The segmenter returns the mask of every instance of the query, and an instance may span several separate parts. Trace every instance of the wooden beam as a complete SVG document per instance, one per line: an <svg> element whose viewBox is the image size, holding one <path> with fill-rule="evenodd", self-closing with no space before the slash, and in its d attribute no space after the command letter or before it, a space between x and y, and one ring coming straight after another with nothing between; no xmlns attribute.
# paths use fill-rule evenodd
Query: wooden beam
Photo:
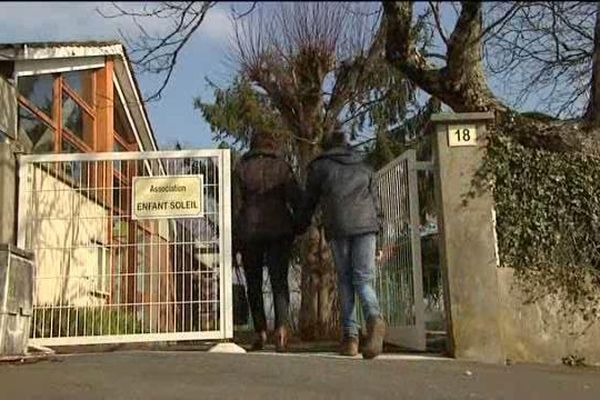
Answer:
<svg viewBox="0 0 600 400"><path fill-rule="evenodd" d="M99 152L104 151L112 151L113 147L113 141L114 121L113 117L114 101L114 88L113 84L114 64L112 59L108 59L105 64L104 68L100 69L96 74L96 97L94 106L96 111L96 119L97 141L95 151Z"/></svg>

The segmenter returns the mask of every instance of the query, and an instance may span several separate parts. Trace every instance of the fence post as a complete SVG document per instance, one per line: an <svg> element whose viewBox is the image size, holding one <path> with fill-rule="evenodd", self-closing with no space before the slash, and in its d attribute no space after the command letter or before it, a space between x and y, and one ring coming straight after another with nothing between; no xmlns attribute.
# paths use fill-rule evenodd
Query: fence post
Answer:
<svg viewBox="0 0 600 400"><path fill-rule="evenodd" d="M498 257L496 247L493 197L490 192L478 193L472 198L468 198L476 172L481 165L486 151L486 124L494 119L493 113L469 113L461 114L441 113L431 116L435 126L435 183L439 215L441 266L444 285L444 298L448 325L449 347L453 356L462 359L494 363L504 363L506 358L503 347L499 319L499 296L497 278Z"/></svg>

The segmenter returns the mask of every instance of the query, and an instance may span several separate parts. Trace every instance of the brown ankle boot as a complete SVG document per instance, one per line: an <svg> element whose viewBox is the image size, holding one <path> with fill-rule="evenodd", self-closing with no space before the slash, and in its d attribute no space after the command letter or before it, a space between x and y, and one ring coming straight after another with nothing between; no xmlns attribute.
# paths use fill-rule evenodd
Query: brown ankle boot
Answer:
<svg viewBox="0 0 600 400"><path fill-rule="evenodd" d="M288 333L288 332L286 327L280 327L275 330L275 339L276 351L282 353L287 351Z"/></svg>
<svg viewBox="0 0 600 400"><path fill-rule="evenodd" d="M358 355L359 342L358 338L354 337L344 337L341 343L339 353L340 355L352 357Z"/></svg>
<svg viewBox="0 0 600 400"><path fill-rule="evenodd" d="M263 350L264 347L267 341L267 335L266 331L261 331L256 333L256 337L252 345L251 351L256 351Z"/></svg>
<svg viewBox="0 0 600 400"><path fill-rule="evenodd" d="M368 320L367 325L367 330L368 334L366 342L363 346L362 353L364 359L372 359L378 356L382 352L383 348L383 342L385 335L385 324L384 320L380 317L373 317Z"/></svg>

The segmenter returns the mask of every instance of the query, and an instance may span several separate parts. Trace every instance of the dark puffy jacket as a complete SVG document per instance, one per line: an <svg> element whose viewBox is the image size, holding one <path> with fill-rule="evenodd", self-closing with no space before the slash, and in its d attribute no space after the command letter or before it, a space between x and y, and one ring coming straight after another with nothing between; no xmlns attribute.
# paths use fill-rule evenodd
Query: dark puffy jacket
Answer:
<svg viewBox="0 0 600 400"><path fill-rule="evenodd" d="M322 209L325 229L328 238L336 238L369 233L378 233L380 226L381 210L373 170L365 164L360 156L348 148L334 148L317 157L309 166L303 217L303 229L307 226L316 207L320 203Z"/></svg>
<svg viewBox="0 0 600 400"><path fill-rule="evenodd" d="M240 245L245 242L256 240L269 240L285 236L289 237L294 235L295 227L295 215L299 208L302 195L290 165L280 156L274 153L257 151L251 151L244 155L234 173L233 191L234 245Z"/></svg>

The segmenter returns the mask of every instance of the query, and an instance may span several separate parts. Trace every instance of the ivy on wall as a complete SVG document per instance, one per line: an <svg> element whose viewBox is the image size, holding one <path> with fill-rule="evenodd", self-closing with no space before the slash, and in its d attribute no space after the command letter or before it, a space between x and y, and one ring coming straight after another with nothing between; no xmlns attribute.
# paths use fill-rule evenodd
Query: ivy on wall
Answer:
<svg viewBox="0 0 600 400"><path fill-rule="evenodd" d="M486 159L476 178L475 188L490 184L493 191L496 208L498 244L501 266L514 268L524 284L524 289L533 296L537 294L560 293L590 317L597 314L597 295L600 284L600 158L587 152L578 150L558 150L520 139L535 136L544 141L544 137L539 135L541 124L531 123L521 118L511 118L492 128ZM567 136L578 128L565 126L553 129ZM547 142L555 141L556 136L549 136Z"/></svg>

